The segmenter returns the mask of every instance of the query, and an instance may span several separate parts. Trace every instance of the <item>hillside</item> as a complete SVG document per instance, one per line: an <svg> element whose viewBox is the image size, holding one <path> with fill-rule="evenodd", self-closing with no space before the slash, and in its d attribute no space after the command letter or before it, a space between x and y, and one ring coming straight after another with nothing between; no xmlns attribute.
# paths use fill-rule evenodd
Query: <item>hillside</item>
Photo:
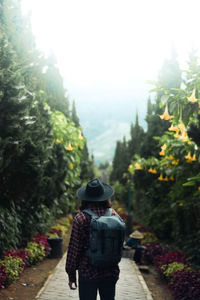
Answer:
<svg viewBox="0 0 200 300"><path fill-rule="evenodd" d="M88 141L88 146L90 154L94 154L95 162L98 164L106 160L112 162L113 157L117 140L122 140L123 136L129 139L130 126L131 122L135 122L136 111L138 111L139 117L139 121L141 126L146 127L145 119L146 113L146 100L141 98L141 101L135 101L131 99L130 100L106 101L102 100L96 102L91 105L92 101L85 101L76 100L76 105L77 111L84 134Z"/></svg>

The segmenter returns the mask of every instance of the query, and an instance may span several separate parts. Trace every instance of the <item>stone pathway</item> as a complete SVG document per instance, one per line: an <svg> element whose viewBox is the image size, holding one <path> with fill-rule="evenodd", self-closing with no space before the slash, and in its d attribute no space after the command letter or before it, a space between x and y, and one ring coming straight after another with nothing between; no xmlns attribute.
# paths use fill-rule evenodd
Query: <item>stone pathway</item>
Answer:
<svg viewBox="0 0 200 300"><path fill-rule="evenodd" d="M127 258L122 258L120 265L120 277L117 283L116 290L116 300L153 300L150 292L147 287L145 282L136 264L131 260ZM72 300L79 299L78 294L78 290L70 290L68 286L68 279L67 275L65 271L65 266L66 254L65 254L55 269L54 273L50 275L46 282L44 286L39 292L35 299L42 300ZM100 299L98 294L97 300Z"/></svg>

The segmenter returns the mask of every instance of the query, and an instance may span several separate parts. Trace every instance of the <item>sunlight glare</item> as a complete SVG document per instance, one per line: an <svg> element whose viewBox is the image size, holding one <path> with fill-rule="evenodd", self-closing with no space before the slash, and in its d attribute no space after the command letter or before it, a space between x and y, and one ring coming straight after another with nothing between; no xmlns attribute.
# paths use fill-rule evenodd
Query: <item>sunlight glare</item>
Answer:
<svg viewBox="0 0 200 300"><path fill-rule="evenodd" d="M127 0L123 1L105 0L101 1L87 0L83 1L75 0L71 1L61 0L57 1L53 0L29 0L31 1L22 0L22 7L24 11L32 10L32 24L38 47L48 53L51 49L55 53L60 70L67 82L75 82L82 87L88 88L98 83L109 85L125 85L135 78L140 78L149 79L156 74L164 59L170 58L171 52L171 48L174 44L178 54L178 58L182 61L186 60L189 52L194 47L200 47L200 41L198 31L200 2L195 0L187 1L182 1L176 0L172 1L150 0L152 1L143 0L139 1Z"/></svg>

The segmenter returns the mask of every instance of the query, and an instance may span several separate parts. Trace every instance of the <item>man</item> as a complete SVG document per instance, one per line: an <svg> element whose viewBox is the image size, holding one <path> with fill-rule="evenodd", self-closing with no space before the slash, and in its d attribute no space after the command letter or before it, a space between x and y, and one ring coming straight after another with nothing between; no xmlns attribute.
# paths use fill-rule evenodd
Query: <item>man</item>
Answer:
<svg viewBox="0 0 200 300"><path fill-rule="evenodd" d="M88 182L86 186L81 187L77 192L78 198L82 200L82 204L80 208L81 212L77 213L74 219L67 257L66 264L66 272L68 273L70 289L77 289L76 270L78 270L79 278L79 296L80 300L96 300L97 295L97 291L99 291L100 297L101 300L114 300L115 296L115 286L119 276L119 269L118 264L108 267L100 267L90 264L88 256L86 252L89 247L90 226L91 216L83 210L87 208L94 212L98 216L104 216L105 212L111 206L109 199L114 193L112 187L102 182L98 179L93 179L92 181ZM112 208L112 215L117 215L117 214Z"/></svg>
<svg viewBox="0 0 200 300"><path fill-rule="evenodd" d="M126 247L128 247L134 249L135 249L135 251L133 259L136 263L137 264L141 264L142 253L143 251L146 247L140 245L140 241L144 238L143 234L137 230L134 231L134 232L129 235L129 238L126 243L125 246L125 249L127 249Z"/></svg>

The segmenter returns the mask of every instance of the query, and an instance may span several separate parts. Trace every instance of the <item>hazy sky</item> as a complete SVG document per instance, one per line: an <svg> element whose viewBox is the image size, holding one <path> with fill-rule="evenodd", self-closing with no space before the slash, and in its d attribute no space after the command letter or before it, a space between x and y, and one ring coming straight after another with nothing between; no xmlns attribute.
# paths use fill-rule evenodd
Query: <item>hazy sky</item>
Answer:
<svg viewBox="0 0 200 300"><path fill-rule="evenodd" d="M70 98L80 100L85 98L97 101L123 97L126 98L126 94L133 97L139 92L145 94L150 87L144 83L148 80L155 79L163 60L170 57L171 45L174 44L177 50L179 61L184 62L187 58L188 52L194 47L200 48L200 20L199 16L200 6L199 0L119 0L22 0L22 7L24 12L31 11L32 27L39 48L46 52L51 50L55 53L62 76L63 75Z"/></svg>

